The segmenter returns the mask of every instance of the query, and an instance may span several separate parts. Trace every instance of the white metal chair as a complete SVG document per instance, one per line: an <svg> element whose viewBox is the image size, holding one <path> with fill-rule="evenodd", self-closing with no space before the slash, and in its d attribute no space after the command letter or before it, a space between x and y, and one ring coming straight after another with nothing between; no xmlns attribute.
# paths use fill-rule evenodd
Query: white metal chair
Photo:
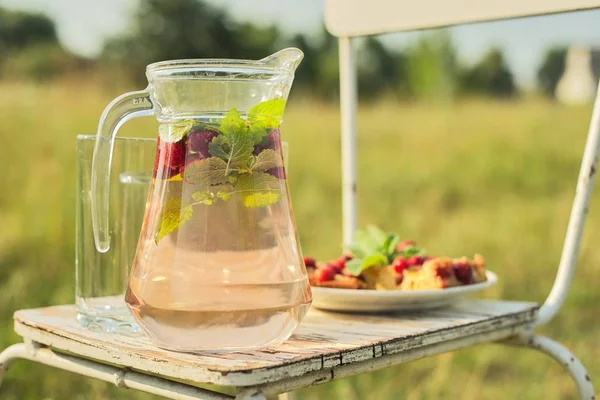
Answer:
<svg viewBox="0 0 600 400"><path fill-rule="evenodd" d="M342 152L343 209L343 235L345 243L349 243L357 224L356 130L357 80L355 56L353 46L354 39L361 36L440 27L462 24L596 8L600 8L600 1L592 0L509 0L505 1L485 0L421 0L417 2L409 2L386 0L325 0L325 22L328 31L339 39ZM600 83L596 96L585 149L578 179L575 196L556 278L550 294L540 309L534 325L538 326L547 323L559 310L567 296L574 273L590 196L592 192L600 147ZM566 348L550 339L528 332L518 340L523 345L545 352L566 366L576 382L582 398L594 398L594 393L590 379L582 365L576 361Z"/></svg>
<svg viewBox="0 0 600 400"><path fill-rule="evenodd" d="M26 359L114 383L118 386L157 394L173 399L245 399L264 400L266 395L277 394L485 342L495 341L537 349L548 354L564 366L576 382L581 399L594 399L594 388L582 364L562 345L533 333L535 326L548 322L561 307L571 283L596 167L600 143L600 100L597 96L558 273L552 291L541 308L531 303L467 300L448 309L412 317L408 322L397 316L372 316L353 319L334 314L311 310L293 337L282 346L271 349L223 354L207 352L196 355L175 353L156 348L145 338L91 332L78 326L73 305L16 311L15 330L25 341L11 346L0 354L0 381L5 370L17 359ZM356 71L352 41L359 36L472 22L600 7L600 0L424 0L409 4L387 0L326 0L326 26L340 40L344 241L348 243L356 226L356 134L355 116L357 100ZM197 388L209 384L236 389L236 395L223 394L220 390Z"/></svg>

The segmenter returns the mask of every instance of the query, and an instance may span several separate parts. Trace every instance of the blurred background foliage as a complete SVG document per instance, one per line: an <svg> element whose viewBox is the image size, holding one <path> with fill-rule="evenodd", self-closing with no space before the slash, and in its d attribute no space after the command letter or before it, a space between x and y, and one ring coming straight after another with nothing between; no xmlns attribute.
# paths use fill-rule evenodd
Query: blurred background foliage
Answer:
<svg viewBox="0 0 600 400"><path fill-rule="evenodd" d="M365 37L358 44L360 106L358 112L360 222L374 223L420 243L432 253L458 256L482 252L501 281L484 297L542 302L550 290L564 235L591 110L590 104L567 106L552 98L565 68L566 47L550 47L538 68L536 88L519 88L501 49L492 47L473 63L461 62L451 35L445 29L427 32L401 50L383 44L380 37ZM304 253L325 260L338 256L341 247L341 199L337 40L323 30L317 35L285 34L275 27L236 22L226 12L197 0L142 0L126 34L108 39L99 55L92 59L73 54L60 44L53 21L44 15L0 10L0 186L0 349L20 340L12 329L12 313L18 309L74 302L75 134L94 133L103 108L118 94L145 86L144 68L149 62L177 58L229 57L259 59L285 46L297 46L305 52L285 115L284 138L290 143L289 185ZM298 392L298 399L338 398L343 399L571 399L576 397L576 388L560 367L543 355L520 349L487 345L426 359ZM600 249L594 240L600 233L600 196L595 192L583 242L579 270L562 313L540 332L564 343L580 357L594 379L600 376L600 348L596 346L599 331L600 293L593 284L600 279ZM0 391L1 400L48 400L159 399L150 395L119 389L108 384L27 362L19 362L9 372ZM121 136L156 137L156 121L140 118L124 125Z"/></svg>
<svg viewBox="0 0 600 400"><path fill-rule="evenodd" d="M274 26L257 26L250 23L233 22L223 10L197 0L143 0L127 33L107 40L98 59L91 60L72 54L60 45L53 22L47 16L0 9L0 50L5 56L0 59L0 76L16 79L43 81L80 72L101 71L109 79L114 80L118 77L143 85L146 80L142 72L147 64L160 60L190 58L236 58L259 59L286 46L300 47L306 55L302 68L298 70L296 90L308 95L332 101L337 99L338 83L338 58L337 41L323 29L318 38L298 34L287 37ZM362 99L375 99L383 94L389 94L402 99L446 99L465 94L508 97L518 95L518 91L501 49L493 48L472 66L459 64L451 36L444 30L425 35L404 51L395 50L385 46L375 37L364 38L358 45L360 94ZM538 73L538 85L541 92L551 96L564 69L565 48L549 49Z"/></svg>

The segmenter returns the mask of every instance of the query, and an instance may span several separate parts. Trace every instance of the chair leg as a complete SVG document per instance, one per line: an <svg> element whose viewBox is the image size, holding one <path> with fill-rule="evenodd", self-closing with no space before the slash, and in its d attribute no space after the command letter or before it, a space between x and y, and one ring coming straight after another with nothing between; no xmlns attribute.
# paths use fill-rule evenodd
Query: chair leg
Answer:
<svg viewBox="0 0 600 400"><path fill-rule="evenodd" d="M23 357L26 351L26 347L24 343L18 343L10 346L3 351L0 355L0 386L1 386L5 374L8 369L14 361Z"/></svg>
<svg viewBox="0 0 600 400"><path fill-rule="evenodd" d="M550 356L564 367L576 383L581 400L595 400L595 394L594 388L590 378L583 364L565 347L559 343L553 340L543 336L538 336L533 335L520 337L517 341L513 341L507 342L513 345L524 346L540 351Z"/></svg>

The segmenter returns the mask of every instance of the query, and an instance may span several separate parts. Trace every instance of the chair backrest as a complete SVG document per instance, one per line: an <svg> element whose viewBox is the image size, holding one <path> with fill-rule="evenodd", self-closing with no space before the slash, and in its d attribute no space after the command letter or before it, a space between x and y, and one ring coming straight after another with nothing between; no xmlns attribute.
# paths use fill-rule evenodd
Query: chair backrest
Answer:
<svg viewBox="0 0 600 400"><path fill-rule="evenodd" d="M350 244L357 224L356 121L357 87L356 60L352 43L355 37L369 35L440 27L461 24L598 8L600 8L600 0L419 0L412 2L393 0L325 0L325 23L328 31L339 38L342 165L342 203L344 244ZM600 152L600 89L599 85L582 162L575 196L557 275L551 292L540 310L536 325L548 322L560 308L566 297L574 272L594 178Z"/></svg>
<svg viewBox="0 0 600 400"><path fill-rule="evenodd" d="M387 0L325 0L325 24L330 33L338 37L351 37L439 27L460 24L513 18L596 8L600 8L600 1L596 0L420 0L411 2Z"/></svg>

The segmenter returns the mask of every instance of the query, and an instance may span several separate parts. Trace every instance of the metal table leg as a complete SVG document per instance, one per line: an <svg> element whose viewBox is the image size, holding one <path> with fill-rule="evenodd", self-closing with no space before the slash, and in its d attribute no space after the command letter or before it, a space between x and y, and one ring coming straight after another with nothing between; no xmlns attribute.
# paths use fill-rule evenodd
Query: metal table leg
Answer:
<svg viewBox="0 0 600 400"><path fill-rule="evenodd" d="M10 346L3 351L0 355L0 388L5 374L9 367L25 353L25 343L18 343Z"/></svg>
<svg viewBox="0 0 600 400"><path fill-rule="evenodd" d="M232 396L203 389L158 377L99 363L89 360L54 352L50 349L33 342L16 344L9 347L0 354L0 384L4 373L15 360L20 359L33 361L104 381L112 383L118 387L138 390L158 395L175 400L233 400ZM239 397L235 398L244 399L263 400L264 397Z"/></svg>
<svg viewBox="0 0 600 400"><path fill-rule="evenodd" d="M593 384L585 368L578 358L565 347L559 343L553 340L543 336L538 336L531 334L517 337L509 341L504 342L513 345L527 347L540 351L550 356L564 367L576 383L581 400L595 400L595 393Z"/></svg>

